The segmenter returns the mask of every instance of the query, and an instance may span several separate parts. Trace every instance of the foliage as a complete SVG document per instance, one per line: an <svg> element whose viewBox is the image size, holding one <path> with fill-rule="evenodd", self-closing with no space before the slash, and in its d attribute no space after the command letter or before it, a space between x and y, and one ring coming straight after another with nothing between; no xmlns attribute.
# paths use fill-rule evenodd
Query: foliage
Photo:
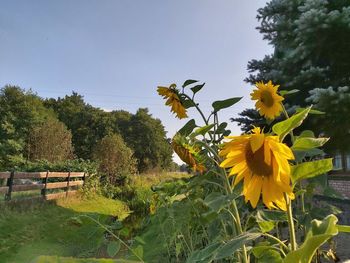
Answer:
<svg viewBox="0 0 350 263"><path fill-rule="evenodd" d="M46 202L41 202L33 203L29 205L23 201L11 207L8 205L0 203L1 208L0 219L0 262L7 263L30 262L40 255L55 255L65 257L98 257L105 254L105 234L103 230L88 218L80 216L87 214L105 225L110 222L111 217L118 217L121 221L129 214L129 210L125 204L117 200L112 200L96 195L88 199L71 198L67 199L57 200L57 203Z"/></svg>
<svg viewBox="0 0 350 263"><path fill-rule="evenodd" d="M291 92L285 96L288 108L292 105L303 107L311 102L316 103L315 107L326 113L307 122L305 127L319 126L319 132L334 138L327 147L331 151L341 150L342 151L349 150L349 122L343 119L350 113L350 102L343 97L350 96L347 88L350 75L348 68L350 67L350 53L348 49L350 42L350 10L348 1L310 0L293 1L277 0L268 2L265 7L258 10L258 18L260 22L259 31L274 49L273 54L267 55L261 60L252 59L248 64L248 69L251 74L245 81L254 84L261 80L267 81L272 79L281 85L282 89L290 91L298 89L298 93ZM244 127L260 119L256 114L252 115L250 111L241 112L242 117L234 119ZM310 96L321 92L323 93L321 101L305 100ZM336 98L342 98L338 103ZM342 107L333 107L337 104ZM326 93L331 89L331 94Z"/></svg>
<svg viewBox="0 0 350 263"><path fill-rule="evenodd" d="M35 126L45 121L46 119L55 117L54 116L53 112L44 107L41 99L31 91L26 92L18 87L14 86L6 86L0 90L0 165L1 169L11 168L16 163L24 161L27 157L25 151L26 143L31 129Z"/></svg>
<svg viewBox="0 0 350 263"><path fill-rule="evenodd" d="M135 114L120 110L109 112L94 107L86 103L81 95L75 92L62 98L55 99L51 98L44 100L30 90L26 91L14 86L5 86L0 93L0 169L11 169L15 166L29 160L44 159L53 162L73 157L91 160L94 147L100 141L109 134L119 134L133 151L138 162L139 171L158 169L173 169L172 150L166 137L166 133L160 120L154 118L149 114L147 109L141 109ZM74 155L71 154L74 147ZM72 146L69 145L72 140Z"/></svg>
<svg viewBox="0 0 350 263"><path fill-rule="evenodd" d="M306 185L305 180L319 180L318 176L332 169L332 159L320 159L323 153L319 148L327 142L329 138L315 138L314 133L310 131L298 132L308 115L315 112L310 107L302 109L290 116L281 103L279 109L283 109L284 116L270 123L270 132L261 132L259 128L255 128L252 133L229 137L229 142L224 142L224 136L230 132L226 130L226 125L218 122L218 112L232 105L225 100L213 102L213 111L208 117L204 115L195 99L198 89L192 89L192 96L187 95L185 88L179 94L182 105L193 105L203 118L204 125L200 126L191 119L179 132L196 150L190 153L202 156L206 170L188 179L181 179L170 184L163 183L154 188L150 210L152 215L142 234L135 238L134 249L139 248L145 262L296 262L302 260L309 263L316 258L314 254L323 255L330 254L320 246L340 231L348 231L348 227L338 226L335 214L340 211L331 206L317 207L311 201L315 189ZM271 184L271 180L283 180L276 186ZM186 88L195 82L186 81ZM252 196L257 197L257 203L251 201ZM189 166L198 165L188 161ZM266 192L265 181L269 187ZM263 176L258 173L264 170ZM278 91L271 89L271 93ZM250 142L244 147L246 141Z"/></svg>
<svg viewBox="0 0 350 263"><path fill-rule="evenodd" d="M121 135L126 143L134 152L134 156L138 162L138 171L142 172L156 168L167 169L171 166L172 151L167 140L164 128L159 119L155 119L149 114L147 109L139 109L135 115L125 111L117 111L107 112L93 107L85 103L82 96L74 92L71 96L65 96L65 98L60 98L56 100L52 99L46 101L45 104L56 112L60 121L64 122L71 131L75 152L78 157L88 159L92 158L93 149L98 142L106 136L113 133Z"/></svg>
<svg viewBox="0 0 350 263"><path fill-rule="evenodd" d="M37 125L31 128L29 135L27 147L28 155L29 160L46 160L50 162L65 161L63 160L72 159L73 155L72 137L71 133L64 124L56 119L49 119L42 123Z"/></svg>
<svg viewBox="0 0 350 263"><path fill-rule="evenodd" d="M100 259L88 258L84 259L70 258L65 257L49 256L41 256L37 258L31 263L115 263L116 261L112 259ZM118 262L124 263L123 262L128 263L122 260L118 260Z"/></svg>
<svg viewBox="0 0 350 263"><path fill-rule="evenodd" d="M136 162L133 157L133 153L131 149L127 147L123 140L121 136L116 134L114 134L105 136L102 140L98 142L93 151L93 158L98 164L98 172L104 175L106 182L112 185L123 185L125 181L128 177L136 172Z"/></svg>
<svg viewBox="0 0 350 263"><path fill-rule="evenodd" d="M171 165L172 161L171 157L172 151L169 143L166 138L166 134L164 127L159 119L155 119L149 114L147 109L139 109L136 114L131 117L130 122L129 131L124 136L126 143L134 150L134 154L138 161L138 169L140 173L149 171L155 168L162 169L167 169Z"/></svg>

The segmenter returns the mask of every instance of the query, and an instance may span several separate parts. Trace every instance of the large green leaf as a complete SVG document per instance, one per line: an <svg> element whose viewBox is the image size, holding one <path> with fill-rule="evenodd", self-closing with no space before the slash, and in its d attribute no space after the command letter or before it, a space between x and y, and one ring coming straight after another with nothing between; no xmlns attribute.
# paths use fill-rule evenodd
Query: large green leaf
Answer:
<svg viewBox="0 0 350 263"><path fill-rule="evenodd" d="M191 88L192 92L195 94L199 91L204 87L205 83L199 85L197 85Z"/></svg>
<svg viewBox="0 0 350 263"><path fill-rule="evenodd" d="M201 262L211 262L213 257L214 257L215 253L223 243L224 242L215 242L207 246L203 249L199 250L193 252L186 261L186 263L190 263Z"/></svg>
<svg viewBox="0 0 350 263"><path fill-rule="evenodd" d="M338 220L335 215L328 215L325 219L321 221L317 220L312 220L311 224L312 226L306 237L305 241L298 249L289 253L284 260L284 263L310 263L317 249L323 244L330 238L338 234L338 228L336 224Z"/></svg>
<svg viewBox="0 0 350 263"><path fill-rule="evenodd" d="M302 179L311 178L325 173L331 170L332 170L333 166L332 162L332 158L326 158L328 159L324 159L310 162L305 162L297 165L291 166L291 176L293 184Z"/></svg>
<svg viewBox="0 0 350 263"><path fill-rule="evenodd" d="M184 88L187 86L192 84L198 82L198 80L195 80L189 79L185 81L182 86Z"/></svg>
<svg viewBox="0 0 350 263"><path fill-rule="evenodd" d="M273 132L278 135L281 139L281 140L291 131L302 124L303 120L307 117L308 114L311 109L311 107L305 109L299 113L295 114L291 117L283 121L276 123L272 128Z"/></svg>
<svg viewBox="0 0 350 263"><path fill-rule="evenodd" d="M197 127L197 126L194 119L192 119L188 121L178 132L180 134L184 136L188 136L193 130L193 129Z"/></svg>
<svg viewBox="0 0 350 263"><path fill-rule="evenodd" d="M233 97L235 98L225 99L227 100L216 101L212 103L212 107L213 107L215 112L216 112L222 109L230 107L238 102L243 98L241 97Z"/></svg>
<svg viewBox="0 0 350 263"><path fill-rule="evenodd" d="M223 245L217 250L216 249L216 254L213 260L217 260L229 257L239 249L245 244L250 241L254 240L261 236L261 233L255 232L246 232L242 234L235 237L227 242Z"/></svg>
<svg viewBox="0 0 350 263"><path fill-rule="evenodd" d="M315 148L323 146L329 139L330 138L316 138L306 137L302 137L296 139L292 147L291 146L292 150L299 151L306 151Z"/></svg>

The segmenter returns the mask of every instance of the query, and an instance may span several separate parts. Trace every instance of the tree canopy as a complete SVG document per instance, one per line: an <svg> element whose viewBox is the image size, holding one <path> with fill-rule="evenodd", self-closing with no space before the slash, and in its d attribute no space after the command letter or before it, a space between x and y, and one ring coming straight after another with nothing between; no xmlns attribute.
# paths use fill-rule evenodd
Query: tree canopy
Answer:
<svg viewBox="0 0 350 263"><path fill-rule="evenodd" d="M313 125L319 126L327 136L331 136L333 141L339 141L333 145L338 148L340 141L347 141L346 145L350 146L349 140L350 122L344 123L342 115L350 113L350 105L348 101L342 100L342 108L340 116L338 107L331 106L334 100L325 98L317 101L312 99L314 93L318 92L324 97L329 95L325 90L332 89L335 94L350 94L348 89L350 77L350 10L349 1L345 0L330 1L326 0L301 0L297 1L275 0L267 3L265 7L259 9L257 18L260 22L259 31L274 49L273 54L267 55L261 60L253 59L248 64L249 77L245 80L249 83L254 84L258 81L267 81L271 80L275 83L281 85L280 89L287 90L298 89L300 92L286 96L286 104L304 106L314 102L314 108L327 111L324 116L315 116ZM241 112L242 118L233 119L245 128L256 116L249 111ZM330 118L334 126L343 128L335 133L335 129L327 129Z"/></svg>
<svg viewBox="0 0 350 263"><path fill-rule="evenodd" d="M28 160L41 159L52 161L60 161L73 156L87 160L93 159L93 152L97 144L101 143L102 139L111 134L119 135L130 149L137 161L139 173L154 169L168 169L172 167L172 151L163 126L160 120L154 118L149 114L147 109L139 109L135 115L123 110L118 110L107 112L87 104L82 96L75 92L62 98L43 99L31 91L26 91L16 86L7 86L0 90L0 165L2 169L9 169L18 164Z"/></svg>

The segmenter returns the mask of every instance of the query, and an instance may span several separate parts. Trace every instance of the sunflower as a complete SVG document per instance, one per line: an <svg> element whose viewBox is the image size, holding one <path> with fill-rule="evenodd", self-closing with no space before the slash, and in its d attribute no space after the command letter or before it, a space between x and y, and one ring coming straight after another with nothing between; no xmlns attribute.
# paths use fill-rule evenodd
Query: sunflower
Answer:
<svg viewBox="0 0 350 263"><path fill-rule="evenodd" d="M200 156L199 151L196 147L192 146L188 143L184 142L184 138L177 134L176 134L172 140L172 144L171 142L172 147L177 155L179 156L181 160L190 166L194 172L198 170L202 174L206 169Z"/></svg>
<svg viewBox="0 0 350 263"><path fill-rule="evenodd" d="M181 101L179 97L177 89L175 84L171 84L169 88L167 87L159 87L157 88L158 94L164 97L164 99L168 99L167 100L165 104L167 105L171 105L171 111L176 114L176 116L180 119L188 117L186 111L186 110Z"/></svg>
<svg viewBox="0 0 350 263"><path fill-rule="evenodd" d="M284 198L284 192L288 195L290 199L294 199L294 195L292 191L290 179L290 166L287 160L293 160L294 156L290 148L279 141L278 136L273 136L262 133L260 128L255 127L250 134L239 136L228 136L232 141L225 143L220 153L225 159L220 165L220 167L227 168L231 168L229 176L236 175L233 185L237 185L243 178L243 193L246 202L250 202L253 208L255 208L260 198L260 194L262 194L262 201L269 209L277 207L286 211L286 202Z"/></svg>
<svg viewBox="0 0 350 263"><path fill-rule="evenodd" d="M282 110L282 106L281 101L285 100L284 99L283 97L277 94L277 91L279 87L279 85L273 85L271 81L267 82L269 83L258 82L255 84L257 88L257 90L253 90L253 93L250 94L252 100L257 100L256 104L255 105L261 116L265 116L268 120L269 119L273 120L274 118L279 116Z"/></svg>

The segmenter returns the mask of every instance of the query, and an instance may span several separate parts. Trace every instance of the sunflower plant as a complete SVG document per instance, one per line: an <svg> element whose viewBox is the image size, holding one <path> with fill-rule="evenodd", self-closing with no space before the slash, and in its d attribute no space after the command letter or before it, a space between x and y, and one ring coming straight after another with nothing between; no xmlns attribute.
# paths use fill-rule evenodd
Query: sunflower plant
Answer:
<svg viewBox="0 0 350 263"><path fill-rule="evenodd" d="M330 138L316 138L312 131L301 131L301 124L311 113L318 113L310 107L295 110L290 117L283 104L284 98L292 92L279 90L279 85L274 85L272 81L266 83L258 82L251 94L258 112L271 124L274 119L275 123L269 131L266 127L252 127L249 133L236 136L231 134L227 122L219 122L219 113L239 102L242 98L236 97L213 102L211 113L206 117L196 99L196 94L201 91L204 85L195 80L186 80L180 90L174 83L168 87L158 87L158 93L166 99L166 104L179 119L188 118L188 109L194 108L202 120L201 125L191 118L176 134L171 143L175 152L192 170L194 176L171 193L170 201L162 204L150 218L158 223L152 233L162 230L158 237L163 235L167 261L191 262L319 262L321 256L330 260L337 260L334 247L321 246L328 242L341 231L350 232L350 226L339 225L336 215L339 211L330 205L317 214L314 210L321 211L311 200L314 188L310 187L318 178L332 169L332 158L325 158L321 148Z"/></svg>

